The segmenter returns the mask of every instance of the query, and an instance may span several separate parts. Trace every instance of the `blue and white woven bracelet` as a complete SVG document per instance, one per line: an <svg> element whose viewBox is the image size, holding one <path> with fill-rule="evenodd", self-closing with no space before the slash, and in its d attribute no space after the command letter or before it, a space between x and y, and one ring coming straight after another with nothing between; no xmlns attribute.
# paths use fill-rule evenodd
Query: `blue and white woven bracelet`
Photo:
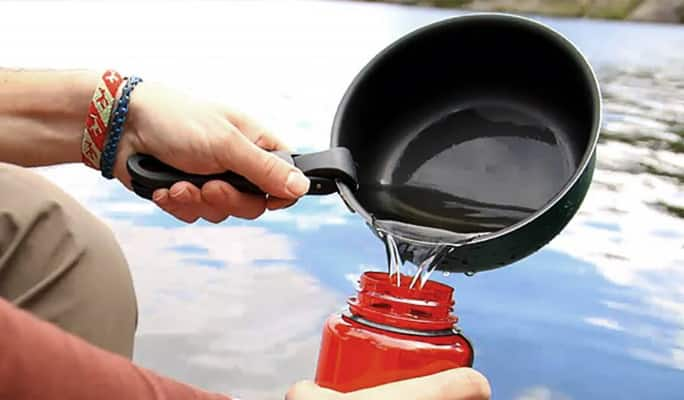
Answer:
<svg viewBox="0 0 684 400"><path fill-rule="evenodd" d="M100 165L101 172L104 177L108 179L114 179L113 171L116 160L118 146L124 127L129 109L130 96L135 87L143 81L140 77L131 76L126 82L112 118L109 135L101 156Z"/></svg>

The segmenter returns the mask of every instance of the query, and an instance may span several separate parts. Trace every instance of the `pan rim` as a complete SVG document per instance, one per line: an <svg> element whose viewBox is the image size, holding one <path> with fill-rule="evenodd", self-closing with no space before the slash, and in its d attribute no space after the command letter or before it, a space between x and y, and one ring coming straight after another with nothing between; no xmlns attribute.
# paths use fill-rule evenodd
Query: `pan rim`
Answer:
<svg viewBox="0 0 684 400"><path fill-rule="evenodd" d="M559 191L540 208L525 218L511 225L497 231L484 233L472 237L467 242L451 243L443 242L439 244L447 246L467 246L503 237L521 229L535 221L559 203L562 198L575 187L577 183L586 172L588 167L595 155L603 119L603 103L599 81L595 71L588 59L581 49L564 34L544 23L525 16L507 13L495 12L475 12L466 14L445 18L418 28L400 37L379 52L359 71L346 90L337 108L333 122L330 146L334 147L339 145L340 131L339 127L344 111L356 89L376 65L383 60L388 54L407 41L433 30L459 21L480 19L485 20L516 21L530 28L534 29L559 45L578 61L578 66L590 83L594 110L591 133L584 153L572 176L568 179ZM350 209L363 217L368 224L373 224L374 218L358 201L354 195L352 190L342 182L337 182L338 191L341 197ZM434 242L407 237L390 232L394 235L413 243L430 244L436 244ZM443 229L430 227L424 227L438 232L445 232L458 233Z"/></svg>

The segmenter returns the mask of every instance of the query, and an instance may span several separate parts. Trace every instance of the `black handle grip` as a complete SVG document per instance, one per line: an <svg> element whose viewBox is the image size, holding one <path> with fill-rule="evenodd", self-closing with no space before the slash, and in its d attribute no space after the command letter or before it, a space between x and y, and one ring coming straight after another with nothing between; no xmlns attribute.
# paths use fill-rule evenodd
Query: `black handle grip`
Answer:
<svg viewBox="0 0 684 400"><path fill-rule="evenodd" d="M175 182L186 181L200 187L210 180L221 180L229 183L241 192L257 194L265 194L262 190L242 176L230 171L217 174L194 174L183 172L164 163L149 155L133 154L127 161L127 168L132 180L132 186L136 194L150 200L154 191L161 188L170 188ZM345 148L337 147L326 151L315 153L295 155L284 152L272 152L277 156L298 168L311 180L310 188L307 194L312 195L320 195L333 193L337 191L337 181L342 181L348 186L355 190L357 186L356 170L350 152Z"/></svg>

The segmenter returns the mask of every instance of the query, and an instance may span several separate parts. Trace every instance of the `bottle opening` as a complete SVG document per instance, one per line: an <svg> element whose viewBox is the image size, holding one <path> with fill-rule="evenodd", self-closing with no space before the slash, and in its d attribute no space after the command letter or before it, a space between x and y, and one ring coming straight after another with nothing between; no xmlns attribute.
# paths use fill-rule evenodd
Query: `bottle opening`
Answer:
<svg viewBox="0 0 684 400"><path fill-rule="evenodd" d="M362 273L358 295L349 298L348 302L351 312L373 322L400 328L431 331L449 329L459 320L452 312L454 303L453 298L453 288L441 283L429 280L422 288L417 287L409 288L412 277L403 274L400 279L400 285L397 285L396 275L391 278L387 272L369 272Z"/></svg>

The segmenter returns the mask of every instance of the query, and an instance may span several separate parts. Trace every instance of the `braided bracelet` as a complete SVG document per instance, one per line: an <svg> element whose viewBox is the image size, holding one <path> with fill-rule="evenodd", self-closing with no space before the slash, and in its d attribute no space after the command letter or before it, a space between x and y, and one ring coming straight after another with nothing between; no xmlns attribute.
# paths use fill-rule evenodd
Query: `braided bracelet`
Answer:
<svg viewBox="0 0 684 400"><path fill-rule="evenodd" d="M113 171L116 160L118 146L125 124L129 108L129 103L131 94L134 89L143 79L133 76L127 80L117 105L112 120L110 130L107 141L101 156L100 165L101 172L104 177L108 179L113 179Z"/></svg>
<svg viewBox="0 0 684 400"><path fill-rule="evenodd" d="M123 80L120 74L113 70L107 70L101 77L90 102L81 144L81 158L84 164L97 170L100 165L101 161L101 156L105 143L112 110L114 106L116 95Z"/></svg>

